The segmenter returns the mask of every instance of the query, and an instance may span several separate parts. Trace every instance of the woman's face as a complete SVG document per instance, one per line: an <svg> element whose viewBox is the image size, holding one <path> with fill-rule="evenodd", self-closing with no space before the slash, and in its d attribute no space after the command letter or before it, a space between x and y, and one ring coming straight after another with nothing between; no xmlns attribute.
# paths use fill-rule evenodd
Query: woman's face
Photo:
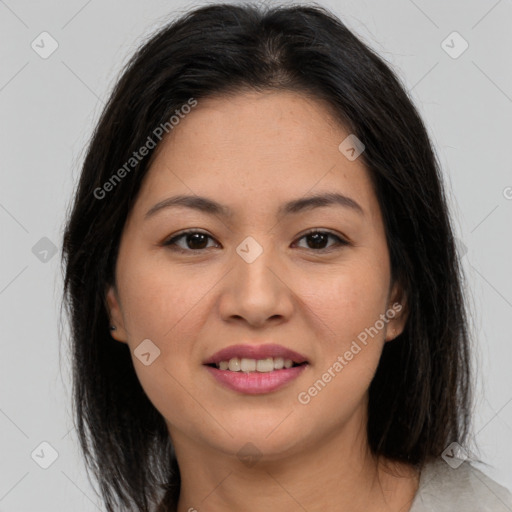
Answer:
<svg viewBox="0 0 512 512"><path fill-rule="evenodd" d="M381 212L362 159L351 156L350 139L338 148L350 134L332 121L323 104L292 92L245 93L234 97L203 100L169 133L149 171L123 231L116 270L117 289L109 288L107 296L116 340L129 344L135 371L149 399L164 417L178 452L186 444L231 455L252 449L269 460L312 447L334 435L355 436L366 423L367 390L375 373L384 343L401 333L405 318L396 305L400 291L390 282L390 263ZM237 369L236 353L244 357L244 373L204 365L219 350L235 345L249 346L279 344L278 352L235 352L220 357ZM155 205L176 195L205 198L220 205L219 210L175 204L149 212ZM273 359L256 365L262 370L281 365L279 355L287 359L284 349L292 350L308 361L296 369L253 371L253 359ZM323 204L304 201L315 195L338 194L349 199ZM164 243L189 229L200 234L178 237L171 246ZM284 205L298 201L294 207Z"/></svg>

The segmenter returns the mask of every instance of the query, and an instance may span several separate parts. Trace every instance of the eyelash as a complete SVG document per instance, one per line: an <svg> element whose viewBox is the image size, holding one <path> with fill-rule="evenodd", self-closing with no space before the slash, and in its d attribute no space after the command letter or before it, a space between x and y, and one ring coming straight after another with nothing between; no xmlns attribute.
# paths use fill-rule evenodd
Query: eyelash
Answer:
<svg viewBox="0 0 512 512"><path fill-rule="evenodd" d="M213 237L204 232L196 230L187 230L176 235L165 241L162 245L168 247L172 250L183 253L201 252L207 249L184 249L176 245L176 241L190 234L202 234L213 240ZM329 231L315 229L304 234L297 240L300 240L312 234L325 234L337 240L336 245L340 248L350 244L348 241ZM304 248L315 252L327 252L331 251L333 246L320 249L314 249Z"/></svg>

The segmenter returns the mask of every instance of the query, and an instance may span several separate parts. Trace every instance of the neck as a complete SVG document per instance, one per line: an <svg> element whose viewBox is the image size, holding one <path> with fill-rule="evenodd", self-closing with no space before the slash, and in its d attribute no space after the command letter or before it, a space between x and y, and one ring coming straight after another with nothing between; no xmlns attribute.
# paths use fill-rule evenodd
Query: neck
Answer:
<svg viewBox="0 0 512 512"><path fill-rule="evenodd" d="M375 458L370 452L362 423L357 422L343 431L323 437L310 446L305 443L288 454L271 457L263 456L252 465L211 447L199 446L177 431L172 433L181 475L181 489L177 512L191 512L195 509L216 512L228 510L240 510L255 512L263 509L295 512L302 509L311 512L331 510L357 512L408 511L418 487L418 473L410 466Z"/></svg>

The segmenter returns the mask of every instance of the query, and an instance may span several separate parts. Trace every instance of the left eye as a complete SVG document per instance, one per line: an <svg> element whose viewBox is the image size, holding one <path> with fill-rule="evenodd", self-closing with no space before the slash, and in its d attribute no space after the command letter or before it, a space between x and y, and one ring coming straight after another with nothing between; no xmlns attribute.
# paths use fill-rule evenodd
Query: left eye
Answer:
<svg viewBox="0 0 512 512"><path fill-rule="evenodd" d="M306 249L310 249L325 250L331 247L318 247L323 245L330 237L336 241L335 246L341 246L348 245L348 242L344 239L333 233L326 231L310 231L298 239L301 240L304 238L308 238L312 243L313 247L306 247Z"/></svg>
<svg viewBox="0 0 512 512"><path fill-rule="evenodd" d="M208 239L215 240L211 236L199 231L191 231L193 230L184 232L169 239L162 244L165 246L173 246L183 252L189 251L196 252L202 249L208 248L206 244ZM299 240L308 239L308 247L304 248L315 250L316 252L328 249L333 246L323 247L324 244L330 237L336 241L335 245L341 246L348 245L347 241L335 234L327 231L310 231L299 238ZM188 247L180 246L177 242L182 240L183 238Z"/></svg>

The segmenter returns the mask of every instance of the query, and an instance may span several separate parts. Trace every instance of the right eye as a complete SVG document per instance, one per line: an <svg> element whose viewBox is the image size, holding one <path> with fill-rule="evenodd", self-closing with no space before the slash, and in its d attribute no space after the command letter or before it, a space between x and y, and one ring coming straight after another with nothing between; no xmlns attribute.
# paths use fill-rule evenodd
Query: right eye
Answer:
<svg viewBox="0 0 512 512"><path fill-rule="evenodd" d="M195 230L187 230L166 240L162 245L171 248L171 250L176 250L180 252L198 252L206 248L205 244L208 238L214 240L211 236L203 232ZM176 242L183 240L185 244L192 247L185 247L181 246Z"/></svg>

